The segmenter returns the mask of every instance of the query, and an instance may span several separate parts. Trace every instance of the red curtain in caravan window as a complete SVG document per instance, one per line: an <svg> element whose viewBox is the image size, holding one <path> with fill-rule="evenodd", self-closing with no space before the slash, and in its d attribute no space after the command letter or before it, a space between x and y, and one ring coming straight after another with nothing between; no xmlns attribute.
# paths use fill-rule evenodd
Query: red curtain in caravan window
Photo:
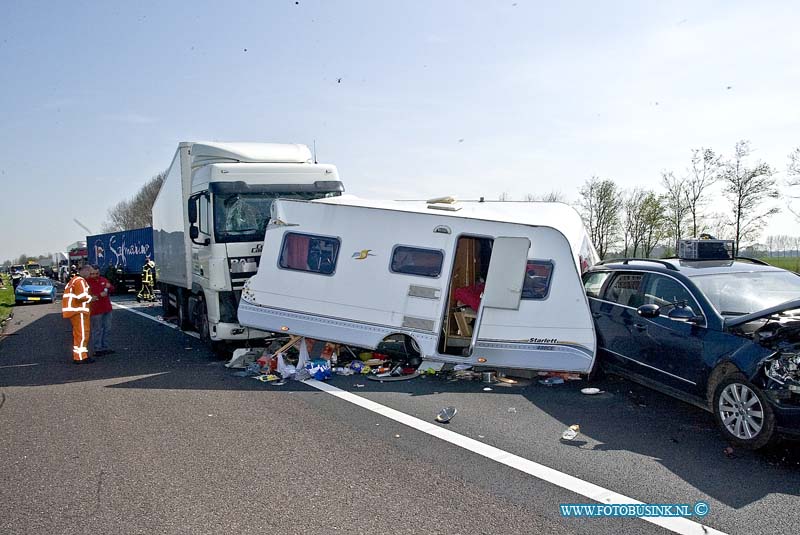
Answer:
<svg viewBox="0 0 800 535"><path fill-rule="evenodd" d="M296 234L290 234L286 236L281 261L281 266L289 269L308 270L308 257L310 237Z"/></svg>

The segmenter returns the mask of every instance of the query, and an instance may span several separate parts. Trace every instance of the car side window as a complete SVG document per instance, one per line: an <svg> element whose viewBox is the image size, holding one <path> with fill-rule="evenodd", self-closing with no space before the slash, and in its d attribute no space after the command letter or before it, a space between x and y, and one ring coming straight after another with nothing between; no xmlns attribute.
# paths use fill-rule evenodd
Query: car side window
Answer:
<svg viewBox="0 0 800 535"><path fill-rule="evenodd" d="M600 293L603 285L610 275L610 272L596 272L584 276L584 286L586 293L589 297L593 297L597 298L600 297Z"/></svg>
<svg viewBox="0 0 800 535"><path fill-rule="evenodd" d="M621 272L617 274L605 292L605 300L613 302L622 305L637 308L643 304L642 284L644 279L644 273Z"/></svg>
<svg viewBox="0 0 800 535"><path fill-rule="evenodd" d="M656 304L661 308L674 303L685 302L685 307L695 314L699 314L700 309L690 292L681 284L676 279L662 275L652 274L645 283L644 294L644 300L643 304ZM670 311L666 310L665 315Z"/></svg>

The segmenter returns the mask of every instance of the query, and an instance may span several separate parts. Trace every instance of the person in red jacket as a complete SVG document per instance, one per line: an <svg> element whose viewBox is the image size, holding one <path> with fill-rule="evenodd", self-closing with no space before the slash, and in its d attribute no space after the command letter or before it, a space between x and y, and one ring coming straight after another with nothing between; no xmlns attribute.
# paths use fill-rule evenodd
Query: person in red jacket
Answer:
<svg viewBox="0 0 800 535"><path fill-rule="evenodd" d="M108 344L111 327L111 317L112 307L110 299L110 295L114 290L114 286L105 278L101 276L97 265L92 265L91 272L88 281L90 292L94 299L90 305L92 341L95 356L100 356L114 353L115 351L109 348Z"/></svg>
<svg viewBox="0 0 800 535"><path fill-rule="evenodd" d="M88 345L90 334L90 311L89 304L93 298L90 294L87 279L91 273L91 268L86 265L81 268L79 272L70 279L65 288L62 299L62 316L70 320L72 325L73 339L72 355L74 364L80 364L89 363L94 361L88 354Z"/></svg>

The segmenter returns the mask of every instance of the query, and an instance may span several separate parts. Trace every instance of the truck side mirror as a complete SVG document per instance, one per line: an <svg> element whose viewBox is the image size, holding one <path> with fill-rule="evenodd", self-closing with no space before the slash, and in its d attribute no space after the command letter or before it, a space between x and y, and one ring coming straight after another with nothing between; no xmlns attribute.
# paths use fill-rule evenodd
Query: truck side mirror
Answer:
<svg viewBox="0 0 800 535"><path fill-rule="evenodd" d="M189 231L190 237L193 241L197 239L199 236L199 230L197 226L191 225Z"/></svg>
<svg viewBox="0 0 800 535"><path fill-rule="evenodd" d="M197 209L197 197L191 197L188 202L188 219L191 224L196 223L198 218Z"/></svg>

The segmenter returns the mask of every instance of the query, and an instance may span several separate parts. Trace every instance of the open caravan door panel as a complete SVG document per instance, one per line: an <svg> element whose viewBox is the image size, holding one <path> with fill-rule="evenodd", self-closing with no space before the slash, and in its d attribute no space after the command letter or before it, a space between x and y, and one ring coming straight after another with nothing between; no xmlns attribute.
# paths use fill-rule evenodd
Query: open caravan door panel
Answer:
<svg viewBox="0 0 800 535"><path fill-rule="evenodd" d="M518 310L520 302L529 252L531 243L527 237L498 237L493 241L492 251L482 303L483 308L509 309Z"/></svg>
<svg viewBox="0 0 800 535"><path fill-rule="evenodd" d="M540 338L533 334L546 317L545 323L552 324L552 316L559 308L553 300L566 301L551 293L548 300L533 301L523 296L532 251L530 238L524 237L499 237L494 239L484 290L470 345L470 360L481 365L523 369L564 371L587 373L592 365L594 348L588 348L573 341L556 338ZM570 317L563 317L564 322L571 322Z"/></svg>

